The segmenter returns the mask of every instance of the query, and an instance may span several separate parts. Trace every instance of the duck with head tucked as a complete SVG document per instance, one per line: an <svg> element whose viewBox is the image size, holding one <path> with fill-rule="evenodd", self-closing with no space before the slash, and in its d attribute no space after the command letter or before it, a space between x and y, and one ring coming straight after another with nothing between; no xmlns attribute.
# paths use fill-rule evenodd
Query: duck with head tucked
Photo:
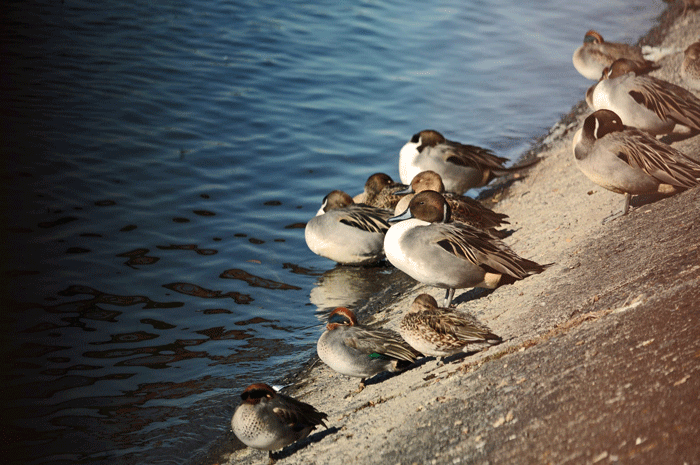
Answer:
<svg viewBox="0 0 700 465"><path fill-rule="evenodd" d="M617 59L622 58L626 58L632 61L634 68L637 73L649 72L657 67L654 63L644 58L640 47L620 43L606 42L600 34L594 30L590 30L585 34L583 44L574 53L572 58L574 66L578 72L588 79L593 80L597 80L600 78L604 68L608 67Z"/></svg>
<svg viewBox="0 0 700 465"><path fill-rule="evenodd" d="M400 323L399 333L413 348L425 355L434 356L441 358L461 352L475 351L502 342L502 338L496 335L487 327L479 322L470 315L448 308L439 308L436 301L430 294L421 294L415 298L408 313L405 314Z"/></svg>
<svg viewBox="0 0 700 465"><path fill-rule="evenodd" d="M670 194L682 189L691 188L700 184L700 164L676 149L635 128L625 126L621 118L615 113L609 110L598 110L586 118L582 128L577 131L573 138L572 147L577 166L587 177L597 184L613 192L625 194L625 202L622 212L603 219L603 223L628 213L631 196L645 194Z"/></svg>
<svg viewBox="0 0 700 465"><path fill-rule="evenodd" d="M309 221L305 228L305 239L310 250L318 255L328 258L341 264L360 265L374 263L384 258L383 245L384 236L389 227L386 220L394 213L390 210L381 209L361 204L355 204L352 198L346 193L338 189L329 193L323 200L322 205L316 216Z"/></svg>
<svg viewBox="0 0 700 465"><path fill-rule="evenodd" d="M450 206L439 192L425 191L414 196L405 212L388 220L393 224L386 235L384 245L387 258L394 266L420 282L447 290L443 307L449 307L456 289L479 287L490 289L519 280L543 271L547 267L517 255L504 243L487 232L465 223L451 222Z"/></svg>
<svg viewBox="0 0 700 465"><path fill-rule="evenodd" d="M587 91L586 98L589 107L595 111L603 109L615 112L627 126L631 126L655 135L672 133L677 124L685 126L696 132L700 131L700 100L691 92L684 88L652 76L635 74L631 60L618 58L603 74L600 81Z"/></svg>
<svg viewBox="0 0 700 465"><path fill-rule="evenodd" d="M365 379L385 371L393 372L400 371L415 361L420 354L404 341L398 333L384 328L369 328L359 324L353 311L343 307L338 307L330 313L326 330L320 337L317 343L317 352L320 359L336 372L347 376L361 378L359 390L363 390Z"/></svg>
<svg viewBox="0 0 700 465"><path fill-rule="evenodd" d="M253 448L270 451L270 458L272 458L272 452L307 437L318 425L326 426L324 421L328 416L310 405L275 391L272 387L263 383L257 383L247 387L241 395L242 403L236 409L231 421L232 431L246 445Z"/></svg>
<svg viewBox="0 0 700 465"><path fill-rule="evenodd" d="M508 223L507 215L495 212L484 206L478 201L469 197L457 194L445 192L444 184L439 174L432 171L424 171L415 176L407 189L398 192L405 194L395 206L394 214L398 215L406 210L415 194L428 190L432 190L441 193L451 208L451 220L467 223L480 228L490 230Z"/></svg>
<svg viewBox="0 0 700 465"><path fill-rule="evenodd" d="M475 146L447 140L442 134L434 130L423 130L416 134L401 148L399 160L399 170L402 183L409 184L418 173L429 170L438 173L441 177L446 191L462 194L469 189L486 185L495 178L524 169L539 161L538 159L524 163L514 167L507 168L503 165L508 159L494 155L490 150Z"/></svg>
<svg viewBox="0 0 700 465"><path fill-rule="evenodd" d="M396 193L404 190L408 187L403 184L395 182L389 175L380 172L374 174L369 177L365 184L363 192L355 196L353 199L355 203L363 203L367 205L379 208L394 209L396 205L403 196Z"/></svg>

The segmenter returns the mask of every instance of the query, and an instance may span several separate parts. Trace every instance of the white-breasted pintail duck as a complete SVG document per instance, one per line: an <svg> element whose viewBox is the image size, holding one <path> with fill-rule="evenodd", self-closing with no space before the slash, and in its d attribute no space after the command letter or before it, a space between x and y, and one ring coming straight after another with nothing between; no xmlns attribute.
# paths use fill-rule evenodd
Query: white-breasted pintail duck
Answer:
<svg viewBox="0 0 700 465"><path fill-rule="evenodd" d="M625 195L625 204L621 213L606 218L603 223L628 213L631 195L659 193L664 194L673 193L680 189L690 188L700 184L700 164L687 157L683 153L636 128L625 126L619 116L610 110L598 110L586 118L582 128L577 131L573 139L572 146L577 166L590 179L597 184L611 191Z"/></svg>
<svg viewBox="0 0 700 465"><path fill-rule="evenodd" d="M490 289L519 280L543 271L545 266L519 256L500 240L483 230L464 223L450 222L450 207L441 194L434 191L425 191L415 195L404 213L389 220L392 225L386 235L384 244L386 257L394 266L420 282L447 290L443 307L449 307L456 289L480 287Z"/></svg>
<svg viewBox="0 0 700 465"><path fill-rule="evenodd" d="M361 265L376 262L384 258L383 245L384 236L389 227L386 220L393 215L392 211L368 206L363 204L355 204L351 197L343 191L334 190L325 197L317 215L308 222L305 228L305 239L310 250L317 254L342 264Z"/></svg>

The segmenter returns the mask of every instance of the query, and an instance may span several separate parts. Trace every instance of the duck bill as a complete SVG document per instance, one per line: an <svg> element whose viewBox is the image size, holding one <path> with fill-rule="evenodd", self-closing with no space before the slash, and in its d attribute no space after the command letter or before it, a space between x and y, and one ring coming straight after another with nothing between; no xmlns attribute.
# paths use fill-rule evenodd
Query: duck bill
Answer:
<svg viewBox="0 0 700 465"><path fill-rule="evenodd" d="M402 213L387 220L390 223L394 222L398 222L409 219L413 217L411 213L410 208L408 208Z"/></svg>
<svg viewBox="0 0 700 465"><path fill-rule="evenodd" d="M403 195L410 194L415 192L411 186L408 186L408 187L402 190L394 192L394 195Z"/></svg>

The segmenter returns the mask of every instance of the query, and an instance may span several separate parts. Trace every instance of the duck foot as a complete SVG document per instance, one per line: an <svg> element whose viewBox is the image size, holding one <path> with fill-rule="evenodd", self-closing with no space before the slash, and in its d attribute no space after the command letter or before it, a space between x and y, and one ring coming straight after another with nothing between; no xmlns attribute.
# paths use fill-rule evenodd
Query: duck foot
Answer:
<svg viewBox="0 0 700 465"><path fill-rule="evenodd" d="M612 220L626 215L629 211L630 206L631 194L626 193L625 196L625 200L624 204L623 209L622 211L611 215L603 219L602 224L605 224Z"/></svg>
<svg viewBox="0 0 700 465"><path fill-rule="evenodd" d="M349 393L345 396L345 399L349 398L361 392L365 388L365 384L364 383L365 379L363 378L360 383L357 390L353 391Z"/></svg>
<svg viewBox="0 0 700 465"><path fill-rule="evenodd" d="M455 293L455 289L449 288L451 289L447 289L445 295L443 303L443 307L448 309L453 299Z"/></svg>

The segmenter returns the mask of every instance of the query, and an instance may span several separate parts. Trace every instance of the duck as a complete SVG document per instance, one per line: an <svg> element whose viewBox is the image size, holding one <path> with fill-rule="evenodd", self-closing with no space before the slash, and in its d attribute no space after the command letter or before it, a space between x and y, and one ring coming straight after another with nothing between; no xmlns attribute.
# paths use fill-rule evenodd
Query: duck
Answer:
<svg viewBox="0 0 700 465"><path fill-rule="evenodd" d="M638 129L624 125L622 120L615 112L603 109L595 111L585 119L582 127L575 133L572 143L573 154L578 168L593 182L613 192L626 195L622 212L603 219L603 223L628 214L631 196L656 193L671 194L700 184L700 164L689 158L681 152Z"/></svg>
<svg viewBox="0 0 700 465"><path fill-rule="evenodd" d="M700 91L700 40L687 47L684 53L684 59L681 65L680 74L688 88L696 91Z"/></svg>
<svg viewBox="0 0 700 465"><path fill-rule="evenodd" d="M648 72L656 68L655 63L644 58L640 47L620 43L606 42L600 34L594 30L590 30L586 32L582 45L576 49L573 55L573 64L577 71L586 78L592 80L598 80L603 72L604 68L609 67L616 59L625 58L632 60L638 73Z"/></svg>
<svg viewBox="0 0 700 465"><path fill-rule="evenodd" d="M435 298L429 294L423 293L415 298L409 310L403 317L400 323L399 332L403 339L416 350L427 356L434 356L442 358L461 352L468 352L482 349L502 342L502 338L493 333L488 327L482 324L469 314L463 313L450 308L439 308Z"/></svg>
<svg viewBox="0 0 700 465"><path fill-rule="evenodd" d="M653 76L635 74L632 61L626 59L617 59L602 76L600 81L587 91L586 98L590 108L595 111L605 109L615 112L627 126L632 126L654 135L661 135L673 132L677 124L685 126L696 132L700 130L700 100L689 90Z"/></svg>
<svg viewBox="0 0 700 465"><path fill-rule="evenodd" d="M434 171L428 170L417 174L406 189L397 192L397 194L405 194L394 207L394 215L398 215L407 209L410 202L415 194L428 190L436 191L443 195L451 210L452 220L467 223L480 228L490 230L508 223L506 214L497 213L481 204L479 201L467 196L446 192L440 175Z"/></svg>
<svg viewBox="0 0 700 465"><path fill-rule="evenodd" d="M305 240L310 250L316 254L345 265L364 265L378 262L384 258L383 245L384 236L389 227L386 220L393 215L393 211L386 209L381 209L362 204L355 204L349 194L339 190L334 190L324 197L321 207L316 216L305 225Z"/></svg>
<svg viewBox="0 0 700 465"><path fill-rule="evenodd" d="M430 170L440 174L446 191L461 194L472 188L484 186L497 177L521 170L539 161L538 159L509 168L502 166L508 159L494 155L491 150L448 140L438 131L427 129L417 133L400 149L399 164L400 181L407 186L417 174L423 171Z"/></svg>
<svg viewBox="0 0 700 465"><path fill-rule="evenodd" d="M317 341L317 352L320 359L336 372L350 377L361 378L358 392L364 388L366 379L379 373L387 371L394 372L403 370L417 359L421 354L405 342L397 332L384 328L370 328L359 324L353 311L343 307L338 307L329 314L326 329Z"/></svg>
<svg viewBox="0 0 700 465"><path fill-rule="evenodd" d="M465 223L451 222L451 209L444 197L439 192L427 190L415 195L405 212L388 220L393 223L385 237L384 246L387 259L391 264L421 283L446 289L443 307L449 307L457 289L478 287L492 289L541 272L548 266L520 257L504 243L483 230Z"/></svg>
<svg viewBox="0 0 700 465"><path fill-rule="evenodd" d="M403 196L396 193L404 190L408 187L403 184L395 182L390 176L385 173L379 172L371 175L366 181L363 192L353 197L354 203L363 203L367 205L379 208L393 209Z"/></svg>
<svg viewBox="0 0 700 465"><path fill-rule="evenodd" d="M242 403L237 407L231 420L231 426L234 433L246 446L261 450L268 450L272 460L272 451L281 449L288 445L305 438L319 425L326 427L327 414L321 412L311 405L275 391L272 387L264 383L255 383L247 387L241 394Z"/></svg>

